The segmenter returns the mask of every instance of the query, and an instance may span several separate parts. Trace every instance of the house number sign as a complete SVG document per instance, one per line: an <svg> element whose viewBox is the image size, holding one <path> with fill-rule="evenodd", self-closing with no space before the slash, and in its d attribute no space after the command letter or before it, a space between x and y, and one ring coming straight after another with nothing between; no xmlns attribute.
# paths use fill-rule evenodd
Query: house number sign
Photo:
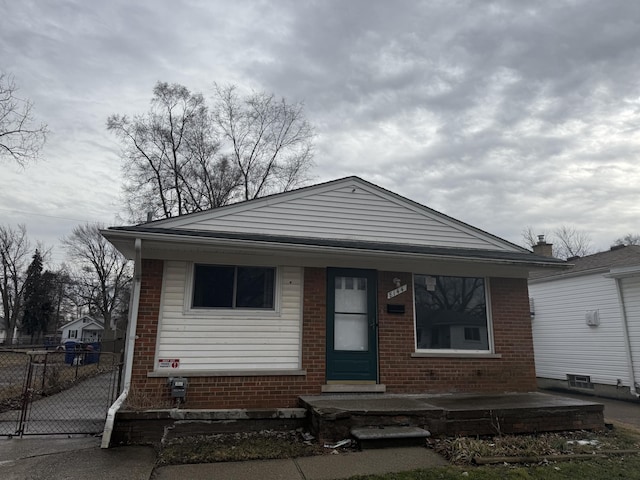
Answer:
<svg viewBox="0 0 640 480"><path fill-rule="evenodd" d="M168 368L175 369L179 368L180 364L180 359L158 359L158 368Z"/></svg>
<svg viewBox="0 0 640 480"><path fill-rule="evenodd" d="M387 293L387 299L390 299L395 297L407 291L407 284L405 284Z"/></svg>

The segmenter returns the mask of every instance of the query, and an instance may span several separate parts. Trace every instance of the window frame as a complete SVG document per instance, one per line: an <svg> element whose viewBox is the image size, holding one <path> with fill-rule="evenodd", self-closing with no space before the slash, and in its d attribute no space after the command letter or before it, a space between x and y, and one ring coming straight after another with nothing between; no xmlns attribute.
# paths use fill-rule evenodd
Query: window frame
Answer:
<svg viewBox="0 0 640 480"><path fill-rule="evenodd" d="M244 316L248 315L253 316L257 315L269 317L280 315L281 279L282 269L274 265L247 265L238 263L234 264L214 263L209 263L205 261L197 261L195 262L188 262L185 274L185 284L183 310L183 315L203 315ZM274 273L273 283L273 308L267 308L223 307L193 307L193 298L195 283L195 265L202 265L216 267L233 267L237 269L239 267L272 269ZM234 282L233 295L236 296L236 275L234 272Z"/></svg>
<svg viewBox="0 0 640 480"><path fill-rule="evenodd" d="M413 305L414 335L414 352L417 354L423 354L448 356L453 355L460 356L471 355L469 356L486 355L491 355L495 353L491 303L490 281L489 277L481 276L448 275L444 274L426 273L412 273L412 280ZM484 289L487 338L487 349L464 349L442 348L419 348L418 343L418 333L417 316L416 293L415 284L416 276L450 277L459 278L478 278L483 280Z"/></svg>

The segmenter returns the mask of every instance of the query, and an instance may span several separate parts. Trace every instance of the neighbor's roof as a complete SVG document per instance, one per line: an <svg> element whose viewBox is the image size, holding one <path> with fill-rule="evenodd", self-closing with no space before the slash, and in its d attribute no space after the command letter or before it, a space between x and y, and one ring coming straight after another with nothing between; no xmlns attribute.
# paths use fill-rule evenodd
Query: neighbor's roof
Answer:
<svg viewBox="0 0 640 480"><path fill-rule="evenodd" d="M572 258L568 262L573 266L561 271L536 271L531 274L531 280L551 280L557 277L561 277L583 275L595 273L607 272L616 268L636 266L640 266L640 245L631 245L627 246L615 247L610 250L582 257Z"/></svg>

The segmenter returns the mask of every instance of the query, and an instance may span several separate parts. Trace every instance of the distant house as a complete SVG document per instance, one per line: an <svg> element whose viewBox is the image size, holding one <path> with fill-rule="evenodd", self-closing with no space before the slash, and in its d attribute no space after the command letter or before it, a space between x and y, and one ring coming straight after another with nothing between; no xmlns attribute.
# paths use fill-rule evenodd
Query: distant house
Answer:
<svg viewBox="0 0 640 480"><path fill-rule="evenodd" d="M138 225L111 228L101 233L128 258L135 260L134 286L124 385L162 403L173 400L167 380L178 376L189 379L183 408L202 409L296 407L299 396L329 392L423 393L428 392L524 392L536 389L527 280L530 269L563 267L564 262L534 254L518 246L361 179L350 177L202 212Z"/></svg>
<svg viewBox="0 0 640 480"><path fill-rule="evenodd" d="M605 396L636 399L640 394L640 246L612 247L610 251L568 260L573 266L563 271L550 271L533 274L529 282L529 289L532 300L532 325L535 353L536 372L540 386L550 388L563 388Z"/></svg>
<svg viewBox="0 0 640 480"><path fill-rule="evenodd" d="M80 342L97 342L102 340L104 329L104 323L89 316L83 316L64 325L60 330L61 341L65 343L69 341Z"/></svg>

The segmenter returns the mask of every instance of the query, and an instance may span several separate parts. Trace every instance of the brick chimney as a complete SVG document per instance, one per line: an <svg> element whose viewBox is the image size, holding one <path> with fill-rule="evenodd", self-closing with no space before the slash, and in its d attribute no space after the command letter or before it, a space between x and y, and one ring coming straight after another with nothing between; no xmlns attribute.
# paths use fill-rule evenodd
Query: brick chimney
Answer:
<svg viewBox="0 0 640 480"><path fill-rule="evenodd" d="M538 243L532 246L533 252L538 255L543 256L549 257L553 257L552 244L545 242L545 235L538 235Z"/></svg>

